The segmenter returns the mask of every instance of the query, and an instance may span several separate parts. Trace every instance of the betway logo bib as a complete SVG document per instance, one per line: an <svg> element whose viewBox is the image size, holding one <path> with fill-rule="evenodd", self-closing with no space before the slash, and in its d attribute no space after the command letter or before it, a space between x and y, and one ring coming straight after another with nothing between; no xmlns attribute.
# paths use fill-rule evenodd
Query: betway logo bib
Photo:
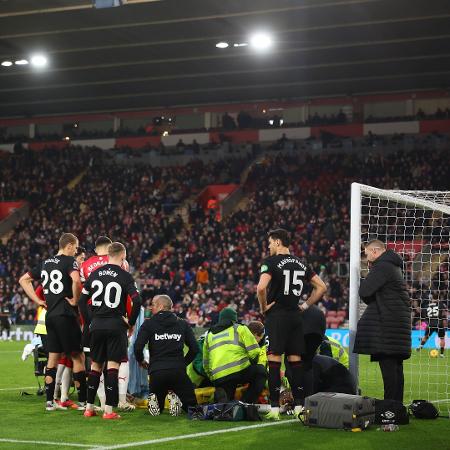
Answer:
<svg viewBox="0 0 450 450"><path fill-rule="evenodd" d="M155 337L155 341L160 340L173 340L180 341L181 337L181 334L170 334L166 333L162 334L157 334L155 333L154 339Z"/></svg>

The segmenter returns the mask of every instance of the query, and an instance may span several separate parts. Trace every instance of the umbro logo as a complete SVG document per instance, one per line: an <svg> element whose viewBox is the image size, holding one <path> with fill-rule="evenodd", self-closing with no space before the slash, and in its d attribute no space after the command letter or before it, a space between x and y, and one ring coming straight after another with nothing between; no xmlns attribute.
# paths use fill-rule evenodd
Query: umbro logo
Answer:
<svg viewBox="0 0 450 450"><path fill-rule="evenodd" d="M395 417L395 413L394 413L390 411L386 411L383 415L385 418L389 419L393 419Z"/></svg>

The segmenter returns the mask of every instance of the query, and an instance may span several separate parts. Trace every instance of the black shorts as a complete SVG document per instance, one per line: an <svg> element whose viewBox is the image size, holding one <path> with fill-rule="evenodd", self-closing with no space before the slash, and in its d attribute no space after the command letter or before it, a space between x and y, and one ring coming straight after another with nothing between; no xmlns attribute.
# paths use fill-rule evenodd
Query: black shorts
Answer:
<svg viewBox="0 0 450 450"><path fill-rule="evenodd" d="M303 319L300 311L285 310L281 311L274 310L267 313L265 323L265 327L269 341L268 352L270 354L280 355L285 354L286 356L293 355L301 355L306 352L303 329Z"/></svg>
<svg viewBox="0 0 450 450"><path fill-rule="evenodd" d="M94 330L90 332L91 339L90 340L90 356L92 361L101 364L108 361L111 361L119 363L127 358L127 354L128 342L126 330Z"/></svg>
<svg viewBox="0 0 450 450"><path fill-rule="evenodd" d="M68 355L75 353L79 353L81 350L81 331L80 326L76 317L64 316L47 316L46 317L47 341L47 349L49 353L64 353Z"/></svg>
<svg viewBox="0 0 450 450"><path fill-rule="evenodd" d="M427 326L427 328L425 330L425 337L428 337L434 333L432 332L436 332L437 333L439 338L445 338L445 334L446 330L442 325L444 325L441 323L437 326Z"/></svg>

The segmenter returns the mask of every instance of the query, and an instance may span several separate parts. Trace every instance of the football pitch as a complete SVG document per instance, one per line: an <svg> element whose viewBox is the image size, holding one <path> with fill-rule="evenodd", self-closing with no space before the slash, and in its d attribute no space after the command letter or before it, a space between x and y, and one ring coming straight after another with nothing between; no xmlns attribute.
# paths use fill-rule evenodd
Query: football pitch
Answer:
<svg viewBox="0 0 450 450"><path fill-rule="evenodd" d="M191 421L184 417L173 418L166 413L158 417L151 417L144 409L122 414L122 419L118 421L105 421L98 417L87 419L78 411L57 411L50 413L44 411L44 398L35 395L37 386L33 373L32 357L23 363L20 358L24 343L0 341L0 449L73 449L77 448L96 449L148 448L187 449L288 449L306 448L315 449L344 449L355 448L359 450L384 449L450 449L450 421L448 417L429 421L411 419L409 425L401 426L399 432L389 433L378 431L375 425L366 431L357 433L339 430L309 429L296 420L288 419L277 423L265 422L215 422ZM420 398L427 384L441 390L443 385L448 386L448 352L445 359L431 359L425 351L419 354L415 353L406 366L406 397ZM381 384L375 365L364 359L361 363L361 373L372 380L367 385L366 395L381 396ZM432 364L432 374L425 376L422 369L425 365ZM22 390L34 395L20 395Z"/></svg>

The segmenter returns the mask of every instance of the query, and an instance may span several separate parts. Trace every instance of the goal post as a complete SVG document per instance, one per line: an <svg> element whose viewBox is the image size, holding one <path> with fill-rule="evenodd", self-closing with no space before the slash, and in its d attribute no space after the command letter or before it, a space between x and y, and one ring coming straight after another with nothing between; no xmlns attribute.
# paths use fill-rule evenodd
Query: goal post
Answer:
<svg viewBox="0 0 450 450"><path fill-rule="evenodd" d="M359 356L352 352L354 344L358 320L366 307L358 295L360 280L365 277L368 268L362 250L364 244L373 239L380 239L404 258L403 271L411 300L412 357L405 362L405 403L422 398L432 401L444 415L448 416L450 411L450 350L450 338L445 321L449 305L449 260L450 192L390 190L377 188L352 182L351 191L349 317L349 336L350 370L355 377L363 395L382 396L383 385L378 367L364 355ZM425 334L426 324L434 331L422 349L416 350ZM446 350L440 351L444 342Z"/></svg>

